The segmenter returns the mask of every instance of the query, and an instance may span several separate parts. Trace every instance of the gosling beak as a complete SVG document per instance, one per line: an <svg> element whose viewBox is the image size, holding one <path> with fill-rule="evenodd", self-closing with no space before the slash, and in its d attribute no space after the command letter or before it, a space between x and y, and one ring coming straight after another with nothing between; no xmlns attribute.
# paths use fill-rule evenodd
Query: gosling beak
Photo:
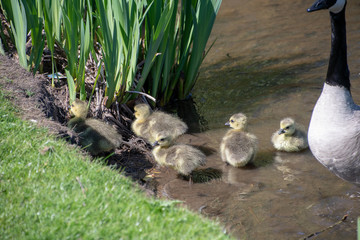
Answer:
<svg viewBox="0 0 360 240"><path fill-rule="evenodd" d="M156 140L152 145L152 147L158 146L159 144L158 140L157 142Z"/></svg>
<svg viewBox="0 0 360 240"><path fill-rule="evenodd" d="M284 134L285 132L286 131L282 128L281 127L278 131L278 135Z"/></svg>
<svg viewBox="0 0 360 240"><path fill-rule="evenodd" d="M317 0L311 7L307 9L307 12L311 12L323 9L328 9L329 7L327 5L325 0Z"/></svg>
<svg viewBox="0 0 360 240"><path fill-rule="evenodd" d="M225 124L226 126L230 126L230 122L226 122Z"/></svg>

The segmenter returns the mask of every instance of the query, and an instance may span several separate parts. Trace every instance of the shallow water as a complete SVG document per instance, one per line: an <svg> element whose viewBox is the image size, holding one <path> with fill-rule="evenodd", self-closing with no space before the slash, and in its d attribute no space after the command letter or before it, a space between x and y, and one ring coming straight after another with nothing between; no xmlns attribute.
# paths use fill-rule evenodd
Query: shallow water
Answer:
<svg viewBox="0 0 360 240"><path fill-rule="evenodd" d="M208 163L206 167L210 167L222 170L223 176L221 180L215 180L209 183L195 183L191 185L186 181L176 178L176 174L171 170L162 168L157 180L164 186L161 191L163 196L184 201L186 205L206 216L219 220L224 224L226 231L241 239L299 239L320 231L342 219L344 215L348 215L346 221L319 234L318 239L356 239L356 220L360 213L360 189L338 178L318 163L309 150L298 153L281 153L274 151L270 141L271 134L279 128L279 122L282 118L290 116L307 127L309 123L313 107L320 93L326 75L330 46L330 26L329 15L327 11L307 13L306 8L311 6L313 0L285 1L254 0L250 1L224 0L220 9L210 40L216 42L202 65L200 77L194 90L193 95L201 121L197 118L191 125L198 125L201 132L185 135L179 141L197 146L207 154ZM224 124L232 114L237 112L245 112L249 118L249 130L259 138L259 152L253 166L241 169L222 164L218 150L221 139L227 130ZM351 74L352 92L355 102L360 103L360 18L360 3L356 1L348 1L347 16L348 62Z"/></svg>

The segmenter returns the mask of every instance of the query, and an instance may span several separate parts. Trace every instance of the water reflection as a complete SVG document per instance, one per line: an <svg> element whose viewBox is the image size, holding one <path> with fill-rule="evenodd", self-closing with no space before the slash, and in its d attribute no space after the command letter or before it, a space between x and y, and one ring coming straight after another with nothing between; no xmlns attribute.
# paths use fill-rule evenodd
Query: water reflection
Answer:
<svg viewBox="0 0 360 240"><path fill-rule="evenodd" d="M316 14L307 14L305 9L312 4L313 0L293 1L279 1L257 0L249 1L225 0L222 5L211 38L218 39L202 66L200 77L193 94L200 118L193 120L202 132L185 135L179 141L206 149L208 162L206 167L222 170L222 178L206 183L189 185L186 181L177 178L174 172L164 169L158 177L162 190L163 196L184 201L186 205L204 215L221 221L228 232L240 239L299 239L324 229L342 219L344 215L348 215L346 221L320 234L317 239L356 239L356 220L360 213L360 189L336 177L316 161L309 150L297 153L288 153L276 152L270 142L271 134L278 129L279 121L285 117L291 117L301 124L308 126L313 107L320 94L326 73L330 46L330 28L328 12L324 11ZM232 114L241 111L249 116L249 132L253 133L259 138L259 152L252 166L240 169L225 165L221 160L219 154L220 141L227 130L224 124ZM360 3L349 0L347 9L349 66L351 72L352 92L355 102L360 102L360 60L360 33L359 29L360 15Z"/></svg>

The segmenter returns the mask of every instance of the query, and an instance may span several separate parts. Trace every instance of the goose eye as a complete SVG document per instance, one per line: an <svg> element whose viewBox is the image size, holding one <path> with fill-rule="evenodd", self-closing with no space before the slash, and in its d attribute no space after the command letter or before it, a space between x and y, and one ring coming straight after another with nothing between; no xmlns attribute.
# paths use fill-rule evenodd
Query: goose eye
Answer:
<svg viewBox="0 0 360 240"><path fill-rule="evenodd" d="M230 120L231 123L235 122L233 121L235 120Z"/></svg>
<svg viewBox="0 0 360 240"><path fill-rule="evenodd" d="M161 142L165 141L165 138L161 138L160 140Z"/></svg>
<svg viewBox="0 0 360 240"><path fill-rule="evenodd" d="M289 126L288 126L284 129L289 129L291 127Z"/></svg>

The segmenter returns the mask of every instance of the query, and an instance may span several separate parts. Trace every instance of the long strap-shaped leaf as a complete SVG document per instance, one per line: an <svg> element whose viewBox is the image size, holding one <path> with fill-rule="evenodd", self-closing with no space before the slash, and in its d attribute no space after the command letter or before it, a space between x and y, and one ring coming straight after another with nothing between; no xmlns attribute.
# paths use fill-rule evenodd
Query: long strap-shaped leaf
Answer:
<svg viewBox="0 0 360 240"><path fill-rule="evenodd" d="M141 74L141 78L140 78L136 87L136 91L138 91L142 88L147 77L150 71L155 59L157 56L158 50L164 36L164 34L171 19L172 9L171 9L164 14L161 15L161 16L157 26L155 30L154 27L151 29L150 42L148 49L146 53L146 57L143 69ZM174 6L175 5L170 4L170 8Z"/></svg>
<svg viewBox="0 0 360 240"><path fill-rule="evenodd" d="M15 0L11 0L11 4L13 13L16 17L15 16L12 22L11 20L11 26L13 30L15 41L15 43L17 50L19 58L19 62L22 67L28 70L28 66L26 54L26 45L27 27L27 23L25 11L24 6L21 1Z"/></svg>
<svg viewBox="0 0 360 240"><path fill-rule="evenodd" d="M205 1L198 1L198 5L197 12L192 11L194 22L194 40L191 55L188 66L186 75L186 79L184 87L184 92L189 93L194 85L196 80L197 73L202 62L203 58L204 51L214 23L216 16L222 1L220 0L209 0Z"/></svg>

